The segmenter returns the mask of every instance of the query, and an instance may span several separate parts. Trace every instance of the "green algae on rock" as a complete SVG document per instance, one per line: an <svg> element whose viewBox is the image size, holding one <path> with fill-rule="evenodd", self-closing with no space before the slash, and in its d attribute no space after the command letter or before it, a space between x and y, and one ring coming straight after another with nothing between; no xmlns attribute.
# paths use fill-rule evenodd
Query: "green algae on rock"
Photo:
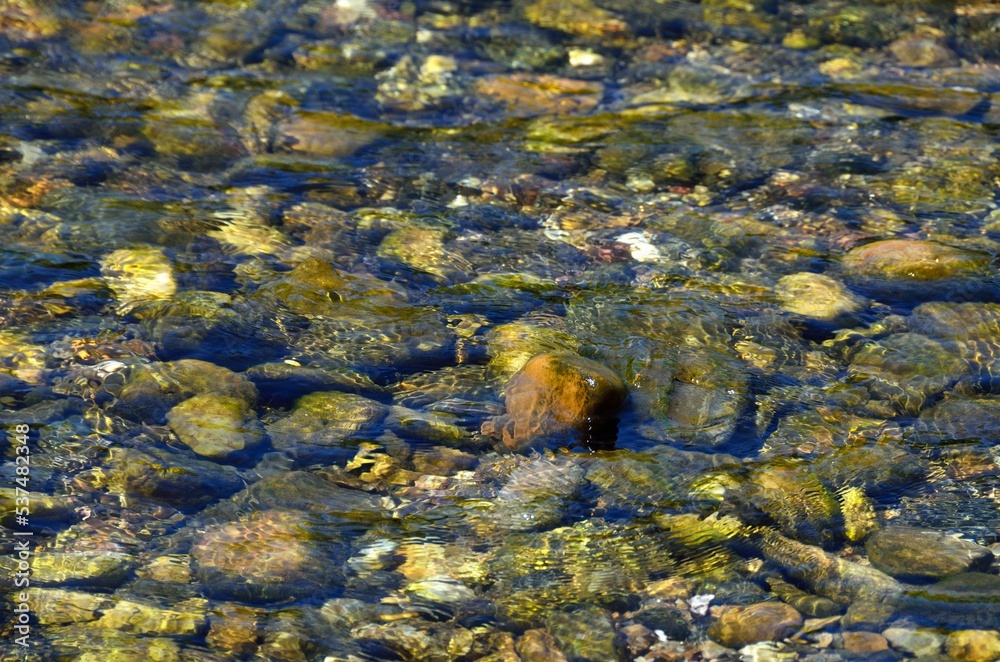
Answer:
<svg viewBox="0 0 1000 662"><path fill-rule="evenodd" d="M344 454L343 449L360 440L377 436L377 428L388 413L388 408L376 401L357 395L335 391L309 393L298 400L289 415L268 425L267 430L274 448L288 452L303 462L328 460Z"/></svg>
<svg viewBox="0 0 1000 662"><path fill-rule="evenodd" d="M865 300L852 293L841 283L823 274L801 273L782 277L776 285L775 291L782 309L789 312L824 321L832 321L838 318L860 312L865 307Z"/></svg>
<svg viewBox="0 0 1000 662"><path fill-rule="evenodd" d="M188 399L173 407L166 415L168 423L180 440L198 455L212 459L220 460L260 444L264 438L264 430L249 405L242 399L218 394L201 394Z"/></svg>
<svg viewBox="0 0 1000 662"><path fill-rule="evenodd" d="M832 541L841 515L838 503L815 474L807 469L806 465L800 462L775 460L751 472L746 498L749 502L773 519L786 534L798 540L815 544Z"/></svg>
<svg viewBox="0 0 1000 662"><path fill-rule="evenodd" d="M945 649L951 659L963 662L987 662L1000 656L1000 633L996 630L961 630L949 634L945 642Z"/></svg>
<svg viewBox="0 0 1000 662"><path fill-rule="evenodd" d="M234 468L203 460L199 460L156 448L149 448L145 451L129 448L116 448L111 450L107 469L97 469L93 476L96 487L107 487L109 493L117 495L126 502L132 499L148 499L175 507L188 508L206 505L220 497L230 495L242 486L242 480Z"/></svg>
<svg viewBox="0 0 1000 662"><path fill-rule="evenodd" d="M845 256L842 263L846 272L854 277L880 277L897 280L918 280L931 281L973 274L981 271L989 262L989 256L983 254L923 240L911 240L891 239L871 243L854 249Z"/></svg>
<svg viewBox="0 0 1000 662"><path fill-rule="evenodd" d="M945 345L929 337L915 333L893 334L886 339L864 346L854 357L848 370L853 377L865 380L874 398L888 400L902 411L917 415L928 403L931 398L941 393L969 371L968 365Z"/></svg>
<svg viewBox="0 0 1000 662"><path fill-rule="evenodd" d="M101 617L99 613L110 603L107 595L56 588L32 588L27 592L28 598L28 604L41 625L64 625L70 623L94 621Z"/></svg>
<svg viewBox="0 0 1000 662"><path fill-rule="evenodd" d="M110 609L104 612L95 626L115 631L148 635L183 636L194 636L204 633L207 629L206 609L207 601L200 598L194 598L177 603L172 610L130 600L120 600Z"/></svg>
<svg viewBox="0 0 1000 662"><path fill-rule="evenodd" d="M172 362L141 364L133 368L119 394L113 410L117 413L135 420L161 422L170 408L195 395L212 393L229 396L253 405L257 399L257 391L253 384L242 375L209 362L193 359L184 359Z"/></svg>
<svg viewBox="0 0 1000 662"><path fill-rule="evenodd" d="M575 352L579 346L580 342L569 333L560 329L523 322L514 322L494 327L487 335L487 351L490 356L489 368L494 375L505 383L512 377L533 357L541 354L561 352Z"/></svg>
<svg viewBox="0 0 1000 662"><path fill-rule="evenodd" d="M31 564L31 574L33 582L41 586L66 586L96 588L110 590L117 588L127 580L136 564L135 556L121 552L101 552L80 551L76 552L48 552L35 557Z"/></svg>
<svg viewBox="0 0 1000 662"><path fill-rule="evenodd" d="M1000 441L1000 398L992 397L974 398L950 396L923 411L913 426L913 438L920 443L927 444L955 443L964 441L992 445Z"/></svg>

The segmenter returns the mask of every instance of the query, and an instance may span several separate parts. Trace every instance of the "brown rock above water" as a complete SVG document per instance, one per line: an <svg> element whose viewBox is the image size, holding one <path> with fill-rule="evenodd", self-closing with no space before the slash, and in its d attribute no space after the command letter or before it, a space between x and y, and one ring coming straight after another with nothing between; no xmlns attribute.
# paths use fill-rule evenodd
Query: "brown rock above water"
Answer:
<svg viewBox="0 0 1000 662"><path fill-rule="evenodd" d="M789 605L777 602L762 602L743 607L732 607L724 611L716 622L709 628L708 633L711 638L725 646L736 649L762 641L777 641L789 636L802 626L803 622L801 614Z"/></svg>
<svg viewBox="0 0 1000 662"><path fill-rule="evenodd" d="M509 449L516 451L523 450L541 437L567 432L574 429L587 433L600 423L602 419L615 413L627 397L627 390L623 381L607 367L588 359L572 354L542 354L531 359L508 382L505 388L506 415L485 423L483 432L498 434Z"/></svg>

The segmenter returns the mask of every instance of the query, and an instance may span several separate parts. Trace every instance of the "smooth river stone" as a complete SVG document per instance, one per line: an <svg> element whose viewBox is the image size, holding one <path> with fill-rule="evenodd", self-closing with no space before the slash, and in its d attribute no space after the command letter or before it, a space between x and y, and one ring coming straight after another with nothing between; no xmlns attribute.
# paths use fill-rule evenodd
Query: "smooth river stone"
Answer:
<svg viewBox="0 0 1000 662"><path fill-rule="evenodd" d="M950 633L946 641L946 652L951 659L961 662L996 662L1000 657L1000 632L993 630L962 630Z"/></svg>
<svg viewBox="0 0 1000 662"><path fill-rule="evenodd" d="M198 455L222 461L230 455L258 445L264 438L264 431L254 412L244 400L219 394L201 394L188 399L171 409L167 416L168 423L180 440Z"/></svg>
<svg viewBox="0 0 1000 662"><path fill-rule="evenodd" d="M784 311L823 321L830 321L860 312L867 304L866 300L854 294L838 281L822 274L804 272L786 276L780 279L774 288L780 308Z"/></svg>
<svg viewBox="0 0 1000 662"><path fill-rule="evenodd" d="M800 628L803 623L802 615L791 606L777 602L762 602L743 607L733 607L726 609L708 631L710 637L725 646L736 649L762 641L780 641Z"/></svg>
<svg viewBox="0 0 1000 662"><path fill-rule="evenodd" d="M484 431L489 432L499 429L504 444L513 451L521 451L540 438L576 429L585 432L603 418L613 415L624 402L627 392L624 382L608 368L594 361L572 354L543 354L533 358L506 384L505 391L506 417L495 427L484 427Z"/></svg>
<svg viewBox="0 0 1000 662"><path fill-rule="evenodd" d="M951 537L937 531L906 527L889 527L871 535L866 544L866 549L872 565L892 576L905 581L915 581L940 579L972 570L982 570L989 567L994 557L990 549L971 542Z"/></svg>
<svg viewBox="0 0 1000 662"><path fill-rule="evenodd" d="M986 254L922 240L890 239L875 242L854 248L842 259L842 265L846 273L852 276L883 278L898 280L911 280L928 281L968 276L980 271L990 263L990 257Z"/></svg>

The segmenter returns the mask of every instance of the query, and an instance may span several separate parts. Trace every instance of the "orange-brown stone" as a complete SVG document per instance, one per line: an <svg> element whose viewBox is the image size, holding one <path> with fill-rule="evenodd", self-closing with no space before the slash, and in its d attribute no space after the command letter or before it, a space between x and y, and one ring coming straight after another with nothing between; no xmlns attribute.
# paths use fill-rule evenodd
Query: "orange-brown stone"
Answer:
<svg viewBox="0 0 1000 662"><path fill-rule="evenodd" d="M572 354L542 354L531 359L508 382L505 388L506 416L484 427L484 432L499 432L505 445L512 450L522 450L541 437L577 429L585 432L601 419L613 414L621 405L627 395L625 384L614 372L597 362Z"/></svg>
<svg viewBox="0 0 1000 662"><path fill-rule="evenodd" d="M712 639L725 646L736 649L762 641L775 641L780 640L794 633L804 623L801 614L791 606L777 602L762 602L743 607L731 607L724 610L708 630L708 634Z"/></svg>
<svg viewBox="0 0 1000 662"><path fill-rule="evenodd" d="M881 635L877 633L867 632L843 632L843 645L844 649L856 654L864 654L873 653L888 649L888 641Z"/></svg>
<svg viewBox="0 0 1000 662"><path fill-rule="evenodd" d="M477 94L502 107L508 112L518 116L529 116L543 114L573 114L593 110L600 102L604 93L604 87L601 83L544 75L522 74L500 75L482 78L476 82L475 87Z"/></svg>

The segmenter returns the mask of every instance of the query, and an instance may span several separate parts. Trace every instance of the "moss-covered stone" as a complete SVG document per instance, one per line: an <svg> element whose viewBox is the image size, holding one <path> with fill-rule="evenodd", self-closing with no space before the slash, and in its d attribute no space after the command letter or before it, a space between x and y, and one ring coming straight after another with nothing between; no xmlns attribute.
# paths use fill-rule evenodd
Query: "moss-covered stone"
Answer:
<svg viewBox="0 0 1000 662"><path fill-rule="evenodd" d="M948 655L952 660L963 662L991 662L1000 657L1000 633L996 630L962 630L950 633L945 642L945 648Z"/></svg>
<svg viewBox="0 0 1000 662"><path fill-rule="evenodd" d="M443 228L415 225L407 225L389 233L382 241L378 248L377 254L381 257L398 262L418 272L427 274L444 281L451 281L461 277L464 271L468 271L472 268L462 257L446 248L445 243L449 233Z"/></svg>
<svg viewBox="0 0 1000 662"><path fill-rule="evenodd" d="M264 431L252 409L243 399L218 394L201 394L188 399L172 408L167 414L167 420L171 428L182 442L200 456L220 460L260 444L264 438Z"/></svg>
<svg viewBox="0 0 1000 662"><path fill-rule="evenodd" d="M388 302L405 300L405 294L386 283L366 274L347 273L334 268L327 262L318 258L306 258L291 271L277 279L262 286L261 292L273 294L291 311L305 316L336 315L342 301L381 301Z"/></svg>
<svg viewBox="0 0 1000 662"><path fill-rule="evenodd" d="M100 616L99 612L110 603L107 595L57 588L33 588L27 591L28 603L32 613L41 625L64 625L69 623L86 622L97 620Z"/></svg>
<svg viewBox="0 0 1000 662"><path fill-rule="evenodd" d="M84 587L106 589L115 589L127 580L135 566L135 559L132 555L120 552L97 552L83 551L65 552L47 551L34 557L31 562L31 579L34 584L41 586L74 587Z"/></svg>
<svg viewBox="0 0 1000 662"><path fill-rule="evenodd" d="M289 415L268 425L267 430L274 448L290 453L301 462L330 461L345 454L343 450L365 438L374 438L381 423L388 413L388 408L376 401L357 395L333 391L311 393L299 399Z"/></svg>
<svg viewBox="0 0 1000 662"><path fill-rule="evenodd" d="M121 497L126 503L132 499L148 499L171 506L183 508L202 506L234 492L242 487L243 481L234 468L208 461L198 460L157 448L150 448L145 452L130 448L113 448L107 469L99 469L96 478L98 485L107 487L108 491Z"/></svg>
<svg viewBox="0 0 1000 662"><path fill-rule="evenodd" d="M818 460L813 466L813 470L827 484L837 491L841 491L851 487L863 488L867 494L877 495L907 486L911 486L925 477L928 471L928 466L916 456L888 440L886 443L847 446Z"/></svg>
<svg viewBox="0 0 1000 662"><path fill-rule="evenodd" d="M422 411L399 406L392 406L385 420L386 427L394 433L405 439L414 439L436 443L454 447L461 447L469 442L471 436L470 432L457 424L459 419L446 413L430 411Z"/></svg>
<svg viewBox="0 0 1000 662"><path fill-rule="evenodd" d="M626 24L612 13L588 0L537 0L526 7L524 13L527 20L543 28L562 31L574 35L591 37L614 36L623 36L627 28Z"/></svg>
<svg viewBox="0 0 1000 662"><path fill-rule="evenodd" d="M933 444L959 442L963 441L991 445L1000 442L1000 398L993 397L975 398L951 396L923 411L913 427L914 438L921 443Z"/></svg>
<svg viewBox="0 0 1000 662"><path fill-rule="evenodd" d="M851 486L841 490L838 495L844 520L844 535L850 542L861 542L878 529L878 521L872 500L868 498L863 488L855 486Z"/></svg>
<svg viewBox="0 0 1000 662"><path fill-rule="evenodd" d="M785 533L799 540L816 544L833 541L837 534L841 515L838 503L815 474L803 463L776 460L751 472L747 498L749 502L775 520Z"/></svg>
<svg viewBox="0 0 1000 662"><path fill-rule="evenodd" d="M905 592L905 586L888 575L874 568L856 563L826 552L820 547L803 544L789 539L774 531L764 531L757 541L762 552L766 558L780 567L790 577L805 584L811 591L841 604L848 604L860 600L893 604L900 602Z"/></svg>
<svg viewBox="0 0 1000 662"><path fill-rule="evenodd" d="M131 600L121 600L115 603L112 609L106 610L96 625L100 627L122 632L148 635L183 636L194 636L202 634L207 630L206 609L207 601L200 598L192 598L173 605L169 609Z"/></svg>
<svg viewBox="0 0 1000 662"><path fill-rule="evenodd" d="M24 503L25 493L29 504L32 520L71 521L76 518L75 509L81 504L74 497L65 495L50 495L38 492L25 492L21 489L16 487L8 488L0 488L0 520L6 526L12 526L15 521L15 517L18 510L17 506Z"/></svg>
<svg viewBox="0 0 1000 662"><path fill-rule="evenodd" d="M772 592L784 602L791 606L804 615L816 618L827 618L841 613L841 607L831 600L805 592L790 584L778 578L768 578L768 584Z"/></svg>
<svg viewBox="0 0 1000 662"><path fill-rule="evenodd" d="M211 608L208 615L209 629L206 635L206 644L224 654L251 655L257 650L267 613L262 608L235 603L218 603Z"/></svg>
<svg viewBox="0 0 1000 662"><path fill-rule="evenodd" d="M897 610L893 605L865 600L857 600L850 605L841 621L842 626L847 629L857 629L878 631L883 629L885 625L893 616Z"/></svg>
<svg viewBox="0 0 1000 662"><path fill-rule="evenodd" d="M200 171L218 169L247 154L234 125L221 121L216 114L216 105L219 99L215 91L201 89L181 99L161 102L144 115L143 134L155 148L157 154L167 162L184 169Z"/></svg>
<svg viewBox="0 0 1000 662"><path fill-rule="evenodd" d="M569 659L594 662L618 659L618 654L614 627L607 613L595 607L582 607L570 612L561 611L553 614L546 620L546 628L553 636L561 649Z"/></svg>
<svg viewBox="0 0 1000 662"><path fill-rule="evenodd" d="M916 332L891 335L886 339L864 346L853 358L848 370L852 377L865 380L873 396L879 399L887 400L906 413L917 414L924 408L930 398L939 394L969 371L968 365L944 344Z"/></svg>
<svg viewBox="0 0 1000 662"><path fill-rule="evenodd" d="M257 400L257 391L253 384L242 375L208 362L194 359L184 359L178 361L137 365L131 372L119 395L114 407L115 412L133 420L149 423L159 423L165 420L166 413L174 406L197 394L219 394L242 400L252 406Z"/></svg>
<svg viewBox="0 0 1000 662"><path fill-rule="evenodd" d="M505 383L532 358L540 354L559 352L575 352L581 342L566 331L524 322L514 322L494 327L487 335L487 351L490 357L489 367L492 374Z"/></svg>
<svg viewBox="0 0 1000 662"><path fill-rule="evenodd" d="M853 249L842 259L842 266L849 276L857 278L881 278L895 280L931 281L972 275L981 272L991 259L985 254L923 240L889 239L873 242Z"/></svg>
<svg viewBox="0 0 1000 662"><path fill-rule="evenodd" d="M866 304L865 300L850 292L842 283L822 274L804 272L782 277L775 286L775 292L782 310L822 321L832 321L844 316L855 314L863 310Z"/></svg>

